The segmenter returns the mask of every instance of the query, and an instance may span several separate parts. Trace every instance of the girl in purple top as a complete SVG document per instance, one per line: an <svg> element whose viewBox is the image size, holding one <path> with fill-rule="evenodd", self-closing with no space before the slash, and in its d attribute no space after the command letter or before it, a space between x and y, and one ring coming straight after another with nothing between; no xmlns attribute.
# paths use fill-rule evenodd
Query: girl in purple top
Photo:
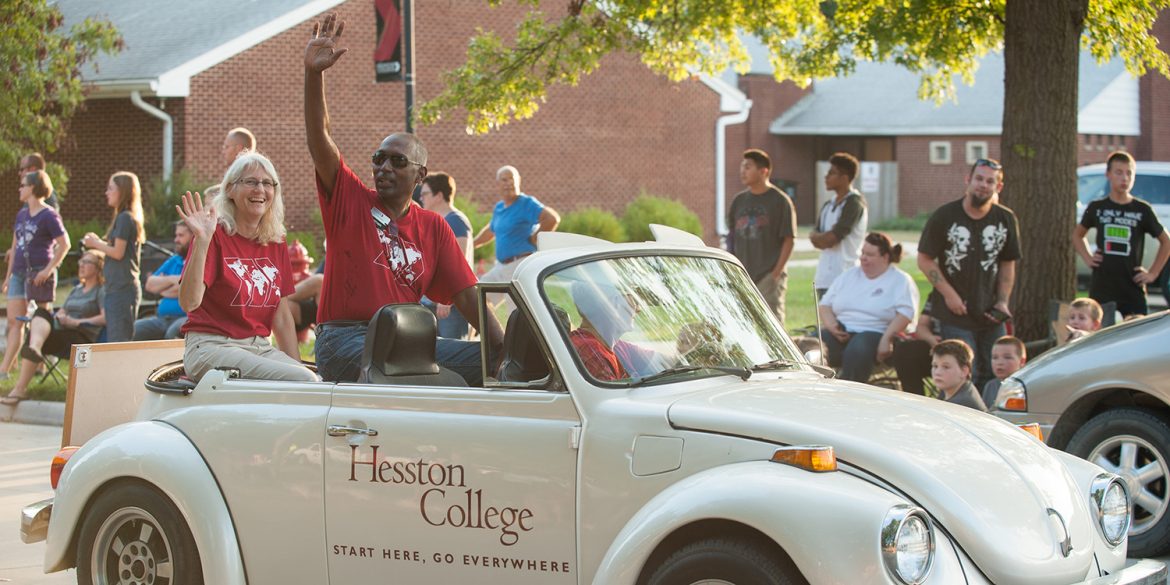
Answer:
<svg viewBox="0 0 1170 585"><path fill-rule="evenodd" d="M0 369L0 379L5 379L17 358L23 335L23 322L17 321L17 317L27 316L29 302L50 311L56 293L57 269L70 248L70 241L58 213L44 202L53 191L51 180L45 171L38 170L26 174L22 177L19 194L20 201L29 205L17 213L14 230L13 253L3 285L3 290L7 296L7 347Z"/></svg>

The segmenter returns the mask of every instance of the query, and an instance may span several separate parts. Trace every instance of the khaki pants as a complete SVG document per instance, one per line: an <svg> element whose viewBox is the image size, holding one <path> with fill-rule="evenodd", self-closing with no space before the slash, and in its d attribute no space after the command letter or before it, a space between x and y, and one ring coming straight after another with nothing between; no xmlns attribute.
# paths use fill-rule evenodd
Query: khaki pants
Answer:
<svg viewBox="0 0 1170 585"><path fill-rule="evenodd" d="M192 331L187 334L183 361L187 376L197 381L207 372L213 369L234 368L238 369L242 378L270 380L299 381L319 381L313 372L271 345L267 338L257 337L235 339L217 335Z"/></svg>
<svg viewBox="0 0 1170 585"><path fill-rule="evenodd" d="M783 329L785 321L785 302L788 274L784 270L778 278L773 278L771 273L765 275L762 279L755 283L758 289L769 307L776 316Z"/></svg>

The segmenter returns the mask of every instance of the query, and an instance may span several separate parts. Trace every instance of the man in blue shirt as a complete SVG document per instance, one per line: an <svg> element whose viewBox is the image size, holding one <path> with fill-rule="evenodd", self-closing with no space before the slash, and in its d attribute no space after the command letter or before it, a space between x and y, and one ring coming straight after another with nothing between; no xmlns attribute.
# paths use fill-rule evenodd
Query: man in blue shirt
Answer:
<svg viewBox="0 0 1170 585"><path fill-rule="evenodd" d="M495 240L497 261L494 267L480 277L480 282L505 282L509 281L519 261L536 251L536 234L542 231L554 231L561 220L556 210L542 204L536 199L520 191L520 175L513 166L503 166L497 172L497 183L501 198L495 205L491 221L474 239L473 246L477 248Z"/></svg>
<svg viewBox="0 0 1170 585"><path fill-rule="evenodd" d="M178 299L179 283L182 274L185 258L192 236L188 227L181 222L175 224L175 234L174 238L175 254L163 263L145 282L145 292L160 295L160 299L155 316L139 319L134 324L133 341L172 339L181 337L180 329L186 321L186 314L179 305Z"/></svg>

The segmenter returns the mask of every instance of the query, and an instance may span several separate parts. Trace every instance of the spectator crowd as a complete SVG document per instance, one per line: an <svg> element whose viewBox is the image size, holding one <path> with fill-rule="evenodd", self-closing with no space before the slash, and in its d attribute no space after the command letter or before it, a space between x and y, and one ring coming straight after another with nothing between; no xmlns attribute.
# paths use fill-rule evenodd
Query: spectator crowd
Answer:
<svg viewBox="0 0 1170 585"><path fill-rule="evenodd" d="M455 177L428 169L428 150L416 135L395 132L376 145L371 156L372 187L348 165L329 132L324 78L347 50L337 44L345 25L330 14L316 28L305 49L305 127L328 249L315 274L307 270L308 259L286 240L283 198L277 165L259 152L254 134L236 127L223 139L223 180L199 193L187 193L175 210L174 255L144 280L140 278L141 251L145 238L141 183L133 171L112 172L105 193L111 216L103 234L89 232L80 238L79 283L56 309L57 271L73 245L63 226L56 194L41 154L21 158L20 210L15 217L3 288L7 298L7 344L0 375L6 378L20 360L18 380L2 402L11 406L28 397L28 385L46 355L67 355L70 344L185 338L184 365L195 381L211 368L229 366L248 376L295 381L358 381L368 321L387 303L424 303L438 319L435 361L475 386L482 382L480 335L494 353L504 336L492 313L477 311L476 282L508 282L521 261L536 251L538 233L558 229L560 213L521 189L521 171L505 164L494 174L498 195L489 224L473 235L471 223L457 205ZM994 405L999 384L1027 361L1025 344L1008 334L1012 296L1021 250L1017 217L999 201L1005 171L997 160L979 159L968 172L962 196L939 207L928 219L918 242L916 263L932 287L921 309L917 285L899 266L904 248L884 233L870 231L867 199L854 185L861 164L855 156L842 152L831 155L823 183L829 194L808 237L819 254L813 285L817 299L818 331L828 361L846 379L866 382L883 363L895 367L904 389L982 410ZM1147 313L1146 286L1156 281L1170 257L1170 238L1149 205L1131 193L1136 164L1129 154L1117 151L1108 158L1109 197L1090 203L1070 236L1073 248L1092 270L1089 297L1072 304L1065 339L1077 339L1102 326L1104 305L1128 317ZM772 159L765 151L752 148L743 153L739 174L745 189L734 197L728 209L727 249L740 260L771 312L784 324L789 264L798 234L793 199L770 182ZM296 336L310 327L316 328L316 373L302 366ZM495 265L477 278L472 265L473 249L495 242ZM586 319L575 335L585 342L606 336L597 319ZM161 298L153 315L138 315L144 290ZM1160 242L1152 264L1142 264L1146 235ZM600 357L597 366L620 378L620 366ZM1095 228L1095 252L1085 238Z"/></svg>

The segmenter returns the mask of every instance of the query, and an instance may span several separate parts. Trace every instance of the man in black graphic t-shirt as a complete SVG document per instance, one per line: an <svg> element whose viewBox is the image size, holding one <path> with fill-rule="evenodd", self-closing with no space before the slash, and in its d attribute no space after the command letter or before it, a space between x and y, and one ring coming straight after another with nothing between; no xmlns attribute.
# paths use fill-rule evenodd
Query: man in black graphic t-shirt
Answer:
<svg viewBox="0 0 1170 585"><path fill-rule="evenodd" d="M1130 193L1136 170L1134 159L1127 153L1119 151L1111 154L1107 162L1106 175L1110 185L1109 197L1090 202L1073 233L1072 242L1076 251L1092 270L1090 296L1100 303L1115 302L1118 310L1125 316L1147 314L1146 285L1155 281L1170 255L1170 239L1150 205ZM1147 234L1158 239L1159 247L1154 261L1149 270L1142 265L1145 239ZM1090 228L1096 228L1096 253L1090 255L1085 236Z"/></svg>
<svg viewBox="0 0 1170 585"><path fill-rule="evenodd" d="M1002 168L996 160L979 159L971 169L964 197L940 207L929 219L920 238L918 265L934 287L928 299L933 319L940 322L942 339L961 339L975 351L973 379L978 390L991 378L990 357L994 341L1005 334L1004 322L1011 314L1008 305L1014 284L1016 264L1021 256L1016 216L1011 210L995 202L996 196L1002 188Z"/></svg>

